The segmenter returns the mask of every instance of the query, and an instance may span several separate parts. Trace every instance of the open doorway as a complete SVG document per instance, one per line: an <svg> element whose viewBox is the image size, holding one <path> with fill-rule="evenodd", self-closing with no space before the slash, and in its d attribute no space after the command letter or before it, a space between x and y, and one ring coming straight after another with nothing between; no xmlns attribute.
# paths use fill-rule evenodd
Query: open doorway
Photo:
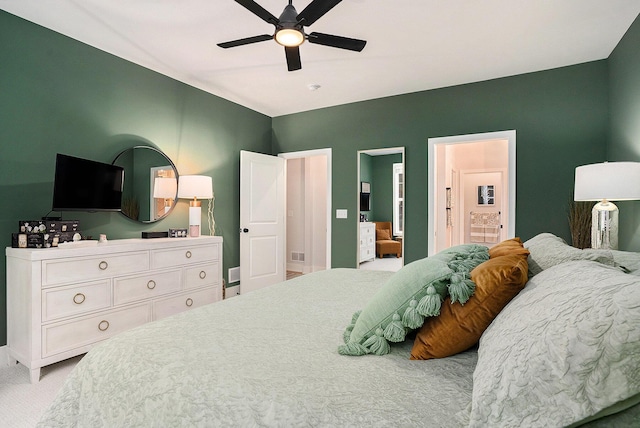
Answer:
<svg viewBox="0 0 640 428"><path fill-rule="evenodd" d="M286 219L285 258L287 279L300 275L331 268L331 148L305 151L284 153L278 155L286 160L286 207L285 211Z"/></svg>
<svg viewBox="0 0 640 428"><path fill-rule="evenodd" d="M396 271L404 265L404 245L403 238L405 233L404 210L405 178L404 169L404 148L399 146L394 148L365 150L358 151L357 156L358 186L357 196L359 217L357 255L358 269Z"/></svg>
<svg viewBox="0 0 640 428"><path fill-rule="evenodd" d="M428 169L428 254L432 255L451 246L467 243L475 243L489 247L500 241L515 236L515 142L516 134L514 130L498 132L437 138L429 138L428 143L429 164Z"/></svg>

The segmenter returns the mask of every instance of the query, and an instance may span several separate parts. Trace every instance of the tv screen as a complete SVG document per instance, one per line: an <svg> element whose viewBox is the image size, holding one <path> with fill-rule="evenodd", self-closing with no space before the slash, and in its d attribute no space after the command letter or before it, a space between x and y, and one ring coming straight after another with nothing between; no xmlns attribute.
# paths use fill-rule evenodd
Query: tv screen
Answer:
<svg viewBox="0 0 640 428"><path fill-rule="evenodd" d="M124 177L124 168L117 166L61 154L57 154L55 172L52 211L120 211Z"/></svg>
<svg viewBox="0 0 640 428"><path fill-rule="evenodd" d="M362 193L361 191L360 196L360 210L363 211L370 211L370 193Z"/></svg>

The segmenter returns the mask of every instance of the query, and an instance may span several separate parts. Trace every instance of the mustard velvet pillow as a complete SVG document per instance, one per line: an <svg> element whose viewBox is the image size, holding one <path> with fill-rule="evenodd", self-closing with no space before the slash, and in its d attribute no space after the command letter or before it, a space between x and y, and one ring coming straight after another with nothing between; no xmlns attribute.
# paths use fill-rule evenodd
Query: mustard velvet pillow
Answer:
<svg viewBox="0 0 640 428"><path fill-rule="evenodd" d="M505 240L499 243L489 249L490 258L500 257L506 255L524 255L525 257L529 255L529 251L523 247L523 243L519 237L516 237L511 239Z"/></svg>
<svg viewBox="0 0 640 428"><path fill-rule="evenodd" d="M410 359L415 360L447 357L466 350L478 343L482 334L498 314L524 287L528 278L527 254L512 254L493 258L479 265L471 271L471 279L476 285L475 292L464 305L452 304L448 297L443 304L439 316L425 319L424 323L417 333L411 353Z"/></svg>

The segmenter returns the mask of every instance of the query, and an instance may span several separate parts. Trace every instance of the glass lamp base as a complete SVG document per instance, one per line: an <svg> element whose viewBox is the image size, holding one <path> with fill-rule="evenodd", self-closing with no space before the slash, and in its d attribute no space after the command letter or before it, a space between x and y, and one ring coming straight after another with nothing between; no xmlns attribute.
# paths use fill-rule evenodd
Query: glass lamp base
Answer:
<svg viewBox="0 0 640 428"><path fill-rule="evenodd" d="M618 249L618 209L616 205L608 201L603 201L596 204L592 211L591 247L595 249Z"/></svg>

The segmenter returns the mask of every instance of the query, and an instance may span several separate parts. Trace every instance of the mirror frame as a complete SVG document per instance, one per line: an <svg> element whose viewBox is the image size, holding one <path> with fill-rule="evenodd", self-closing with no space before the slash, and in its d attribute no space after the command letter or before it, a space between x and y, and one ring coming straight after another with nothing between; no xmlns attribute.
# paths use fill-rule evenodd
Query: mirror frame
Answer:
<svg viewBox="0 0 640 428"><path fill-rule="evenodd" d="M152 150L166 159L168 165L173 169L175 176L176 180L179 181L179 174L177 168L171 159L163 152L155 147L151 146L138 145L124 149L117 154L112 162L112 165L115 165L118 159L124 154L132 150L139 149L145 149ZM176 195L170 208L165 214L160 217L156 219L150 220L145 220L135 219L128 216L124 211L120 211L121 214L130 220L145 224L149 224L157 222L165 218L172 212L176 205L178 198L176 189ZM125 183L127 178L125 173Z"/></svg>

